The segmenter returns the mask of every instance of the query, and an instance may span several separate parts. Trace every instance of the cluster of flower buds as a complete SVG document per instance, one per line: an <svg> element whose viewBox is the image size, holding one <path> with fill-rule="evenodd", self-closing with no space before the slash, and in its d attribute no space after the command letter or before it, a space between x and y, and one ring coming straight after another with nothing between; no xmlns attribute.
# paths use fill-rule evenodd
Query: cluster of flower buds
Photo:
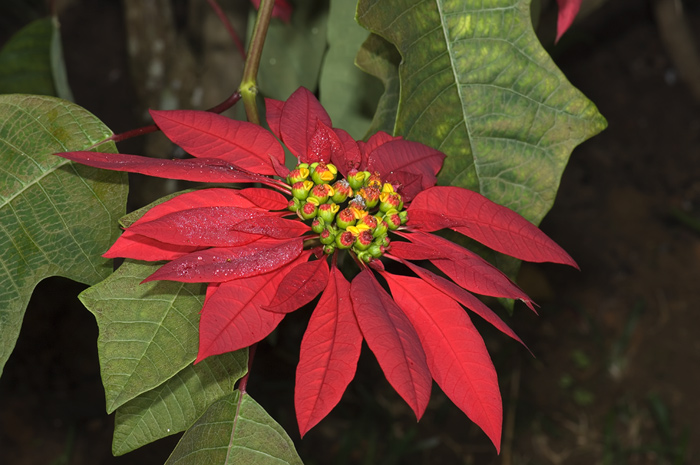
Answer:
<svg viewBox="0 0 700 465"><path fill-rule="evenodd" d="M338 170L334 165L322 163L301 163L292 170L286 178L292 190L292 198L289 202L288 208L304 220L310 220L312 230L319 235L319 239L326 254L331 254L337 249L351 249L359 259L368 262L382 256L389 246L388 231L396 229L407 221L407 212L403 210L403 202L400 194L396 192L392 184L383 182L378 173L363 171L351 170L346 179L338 179Z"/></svg>

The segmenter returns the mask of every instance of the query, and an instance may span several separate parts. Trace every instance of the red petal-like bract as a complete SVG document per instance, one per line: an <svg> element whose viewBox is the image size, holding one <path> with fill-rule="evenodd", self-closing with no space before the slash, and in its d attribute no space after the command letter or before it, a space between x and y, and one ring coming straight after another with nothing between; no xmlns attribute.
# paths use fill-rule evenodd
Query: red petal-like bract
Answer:
<svg viewBox="0 0 700 465"><path fill-rule="evenodd" d="M353 308L363 335L389 382L414 411L418 420L422 416L429 400L432 381L420 340L414 328L406 316L376 280L369 269L365 269L354 278L351 285L351 295Z"/></svg>
<svg viewBox="0 0 700 465"><path fill-rule="evenodd" d="M341 174L346 177L350 169L361 169L362 162L362 158L358 142L354 140L348 132L337 128L334 131L341 142L343 146L343 150L332 154L331 162L336 166Z"/></svg>
<svg viewBox="0 0 700 465"><path fill-rule="evenodd" d="M557 22L557 32L555 42L558 42L561 37L568 29L570 27L579 11L582 1L583 0L557 0L559 10Z"/></svg>
<svg viewBox="0 0 700 465"><path fill-rule="evenodd" d="M248 122L234 120L214 113L189 110L181 110L161 111L151 110L150 114L158 126L168 138L193 156L200 158L215 158L224 160L236 166L260 175L275 175L276 171L271 161L273 157L279 164L284 164L285 155L282 147L272 134L259 126Z"/></svg>
<svg viewBox="0 0 700 465"><path fill-rule="evenodd" d="M283 210L287 208L288 202L287 198L278 192L267 188L246 188L238 191L241 196L250 201L252 205L256 206L265 210Z"/></svg>
<svg viewBox="0 0 700 465"><path fill-rule="evenodd" d="M495 203L478 193L462 188L447 186L436 186L419 193L408 207L408 226L426 232L449 228L476 240L492 249L525 261L559 263L578 267L573 259L559 246L534 225L512 210Z"/></svg>
<svg viewBox="0 0 700 465"><path fill-rule="evenodd" d="M481 317L505 334L522 344L527 348L524 343L508 325L486 305L473 295L450 281L427 270L411 263L407 261L400 260L424 281L449 296Z"/></svg>
<svg viewBox="0 0 700 465"><path fill-rule="evenodd" d="M401 192L405 202L409 202L418 193L435 185L437 180L436 176L442 166L445 154L420 143L399 139L395 139L384 142L369 153L367 169L372 172L376 171L382 174L384 180L393 184L399 183L403 185ZM419 182L415 182L415 176L418 176Z"/></svg>
<svg viewBox="0 0 700 465"><path fill-rule="evenodd" d="M134 233L143 235L160 241L178 245L190 245L213 247L240 246L260 239L262 235L233 231L234 226L242 221L265 216L265 212L255 209L225 206L207 207L191 208L170 213L151 221L145 222L141 221L131 226L129 230Z"/></svg>
<svg viewBox="0 0 700 465"><path fill-rule="evenodd" d="M278 100L269 98L265 98L266 115L265 113L266 120L271 131L278 139L281 139L280 126L281 117L283 109L285 102Z"/></svg>
<svg viewBox="0 0 700 465"><path fill-rule="evenodd" d="M416 231L407 234L399 233L403 237L409 239L413 244L442 258L430 259L432 263L459 285L468 290L479 294L512 299L520 299L532 308L530 298L502 272L485 260L474 253L448 240L436 235ZM411 255L402 256L396 253L392 243L391 253L401 258L410 259ZM397 246L396 250L401 254L402 248Z"/></svg>
<svg viewBox="0 0 700 465"><path fill-rule="evenodd" d="M253 182L265 182L267 178L251 173L242 172L239 168L224 160L213 158L175 159L166 159L152 158L136 155L82 151L56 153L56 155L89 166L97 168L142 174L157 177L198 182L242 183Z"/></svg>
<svg viewBox="0 0 700 465"><path fill-rule="evenodd" d="M502 419L502 404L496 372L482 338L463 309L451 298L420 279L383 273L389 285L395 301L408 317L420 338L432 376L443 391L457 406L489 436L496 448L500 450Z"/></svg>
<svg viewBox="0 0 700 465"><path fill-rule="evenodd" d="M269 311L281 313L287 313L292 312L312 301L326 286L328 282L329 270L325 254L321 259L302 263L296 266L285 278L280 284L273 299L265 309Z"/></svg>
<svg viewBox="0 0 700 465"><path fill-rule="evenodd" d="M296 259L302 252L303 239L299 238L284 241L267 239L262 239L247 245L235 248L212 248L191 253L167 263L143 281L147 282L157 280L167 280L183 282L222 282L240 278L255 276L269 272L284 266Z"/></svg>
<svg viewBox="0 0 700 465"><path fill-rule="evenodd" d="M264 311L263 307L269 304L280 282L293 267L284 267L272 272L248 278L238 279L218 284L210 284L207 290L207 296L202 310L199 327L199 351L195 363L211 356L242 349L258 342L271 333L286 315L279 313ZM306 261L311 253L305 252L297 259L296 263Z"/></svg>
<svg viewBox="0 0 700 465"><path fill-rule="evenodd" d="M332 122L327 113L313 94L301 86L287 100L283 108L280 120L280 127L281 139L290 151L302 162L308 162L307 157L310 142L317 128L317 120L332 128Z"/></svg>
<svg viewBox="0 0 700 465"><path fill-rule="evenodd" d="M312 163L317 162L330 163L332 157L335 155L336 158L344 152L343 144L335 131L331 128L319 120L316 121L316 129L308 142L308 147L306 155L306 163ZM339 156L344 157L344 155Z"/></svg>
<svg viewBox="0 0 700 465"><path fill-rule="evenodd" d="M264 191L274 195L270 197L279 200L280 196L286 207L286 199L280 194L268 189L252 188L237 190L222 188L210 188L181 194L151 208L136 222L132 226L155 220L168 214L190 208L224 206L229 206L254 209L258 206L247 198L252 197L258 197L258 191ZM196 250L201 247L189 245L176 245L169 243L167 239L163 242L134 233L127 229L113 245L103 256L107 258L122 257L149 261L172 260Z"/></svg>
<svg viewBox="0 0 700 465"><path fill-rule="evenodd" d="M354 377L362 345L362 335L354 314L350 296L350 285L337 268L332 266L328 283L310 320L301 344L300 358L296 373L295 405L300 432L302 436L328 414L340 400L347 386Z"/></svg>

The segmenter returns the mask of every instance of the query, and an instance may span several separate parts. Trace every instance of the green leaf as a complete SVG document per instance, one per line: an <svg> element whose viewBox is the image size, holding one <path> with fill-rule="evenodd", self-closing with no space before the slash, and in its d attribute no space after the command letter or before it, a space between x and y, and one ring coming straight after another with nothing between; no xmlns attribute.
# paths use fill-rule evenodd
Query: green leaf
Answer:
<svg viewBox="0 0 700 465"><path fill-rule="evenodd" d="M284 430L248 395L237 391L212 404L207 411L183 436L165 465L199 465L204 463L222 465L263 465L302 464L291 440Z"/></svg>
<svg viewBox="0 0 700 465"><path fill-rule="evenodd" d="M370 127L366 134L371 135L379 131L383 131L392 134L396 123L396 118L399 99L400 83L398 69L401 57L395 46L376 34L370 34L360 49L356 57L356 65L366 72L378 78L384 86L384 91L380 98Z"/></svg>
<svg viewBox="0 0 700 465"><path fill-rule="evenodd" d="M476 190L500 204L510 207L537 224L552 206L563 170L574 147L605 128L606 123L593 104L568 82L539 43L532 28L528 0L360 0L358 7L358 22L397 46L403 60L399 68L400 96L394 133L419 141L448 154L438 182Z"/></svg>
<svg viewBox="0 0 700 465"><path fill-rule="evenodd" d="M354 19L357 0L331 0L328 21L328 50L325 56L321 70L319 86L320 101L333 120L333 125L349 132L354 138L359 139L366 134L376 107L376 103L382 93L381 83L358 68L354 63L357 52L369 34Z"/></svg>
<svg viewBox="0 0 700 465"><path fill-rule="evenodd" d="M36 284L48 276L62 276L87 284L96 283L108 276L112 269L112 262L101 257L118 235L117 218L124 213L127 191L127 174L94 169L51 155L56 152L87 149L113 133L96 118L78 106L53 97L18 95L0 95L0 247L0 374L15 345L28 301ZM100 151L115 152L116 148L112 142L99 147Z"/></svg>
<svg viewBox="0 0 700 465"><path fill-rule="evenodd" d="M206 410L210 405L224 396L234 392L235 384L247 371L248 349L243 349L238 351L210 357L196 365L189 365L160 386L141 395L118 408L116 414L112 451L114 455L122 455L161 438L183 431L191 426Z"/></svg>
<svg viewBox="0 0 700 465"><path fill-rule="evenodd" d="M198 330L199 312L203 305L205 285L163 281L141 284L142 280L154 272L162 264L138 262L127 260L110 277L80 294L81 301L95 316L99 327L98 348L102 379L106 396L106 409L109 414L123 404L156 387L172 377L195 360L198 348Z"/></svg>
<svg viewBox="0 0 700 465"><path fill-rule="evenodd" d="M69 85L64 60L60 34L60 24L57 17L52 17L52 33L50 51L50 62L53 81L56 91L57 96L66 100L74 101L73 95Z"/></svg>
<svg viewBox="0 0 700 465"><path fill-rule="evenodd" d="M316 91L323 54L327 45L325 41L328 13L327 3L321 0L313 0L295 3L290 25L274 19L269 26L261 59L258 75L258 85L264 96L280 100L286 100L298 87L303 86L312 91ZM252 11L250 25L254 23L255 11Z"/></svg>
<svg viewBox="0 0 700 465"><path fill-rule="evenodd" d="M14 35L0 51L0 94L15 93L50 95L57 94L54 86L51 65L51 47L54 30L51 18L43 18L32 22Z"/></svg>

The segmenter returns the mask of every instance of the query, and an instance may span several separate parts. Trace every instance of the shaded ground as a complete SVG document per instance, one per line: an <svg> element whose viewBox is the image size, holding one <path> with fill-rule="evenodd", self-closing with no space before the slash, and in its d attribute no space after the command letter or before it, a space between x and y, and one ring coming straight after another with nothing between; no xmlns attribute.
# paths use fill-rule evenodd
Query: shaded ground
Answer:
<svg viewBox="0 0 700 465"><path fill-rule="evenodd" d="M576 150L565 173L556 205L541 227L569 251L580 264L581 272L550 266L529 265L522 270L522 284L541 306L539 318L519 307L512 324L537 357L484 327L501 379L506 414L502 456L497 457L482 435L437 392L423 421L418 425L381 377L372 355L363 353L359 373L340 406L299 444L300 455L312 463L425 464L680 464L698 461L700 432L693 424L700 415L700 403L696 398L700 380L700 339L695 336L700 317L694 306L700 299L700 232L687 221L700 218L700 106L674 78L673 68L662 46L649 10L637 0L612 2L587 20L560 49L560 65L572 82L597 104L610 123L608 130ZM175 441L171 439L117 459L109 455L113 419L105 415L95 345L97 333L93 319L73 297L81 288L56 279L41 284L29 309L19 342L0 382L0 462L16 464L52 463L57 464L163 463ZM291 380L304 317L290 320L274 345L261 346L249 390L296 438L292 412ZM92 68L95 82L82 95L84 105L102 117L118 99L93 90L125 76L117 61L100 70ZM74 35L74 53L89 53L83 39ZM119 21L100 26L119 33Z"/></svg>

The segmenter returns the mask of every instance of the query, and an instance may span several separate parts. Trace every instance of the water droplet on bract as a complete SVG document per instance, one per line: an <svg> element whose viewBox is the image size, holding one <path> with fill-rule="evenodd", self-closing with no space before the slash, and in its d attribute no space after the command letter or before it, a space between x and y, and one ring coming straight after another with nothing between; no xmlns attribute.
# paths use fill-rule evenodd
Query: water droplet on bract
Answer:
<svg viewBox="0 0 700 465"><path fill-rule="evenodd" d="M198 260L202 260L203 259L202 256L198 256L197 259Z"/></svg>

